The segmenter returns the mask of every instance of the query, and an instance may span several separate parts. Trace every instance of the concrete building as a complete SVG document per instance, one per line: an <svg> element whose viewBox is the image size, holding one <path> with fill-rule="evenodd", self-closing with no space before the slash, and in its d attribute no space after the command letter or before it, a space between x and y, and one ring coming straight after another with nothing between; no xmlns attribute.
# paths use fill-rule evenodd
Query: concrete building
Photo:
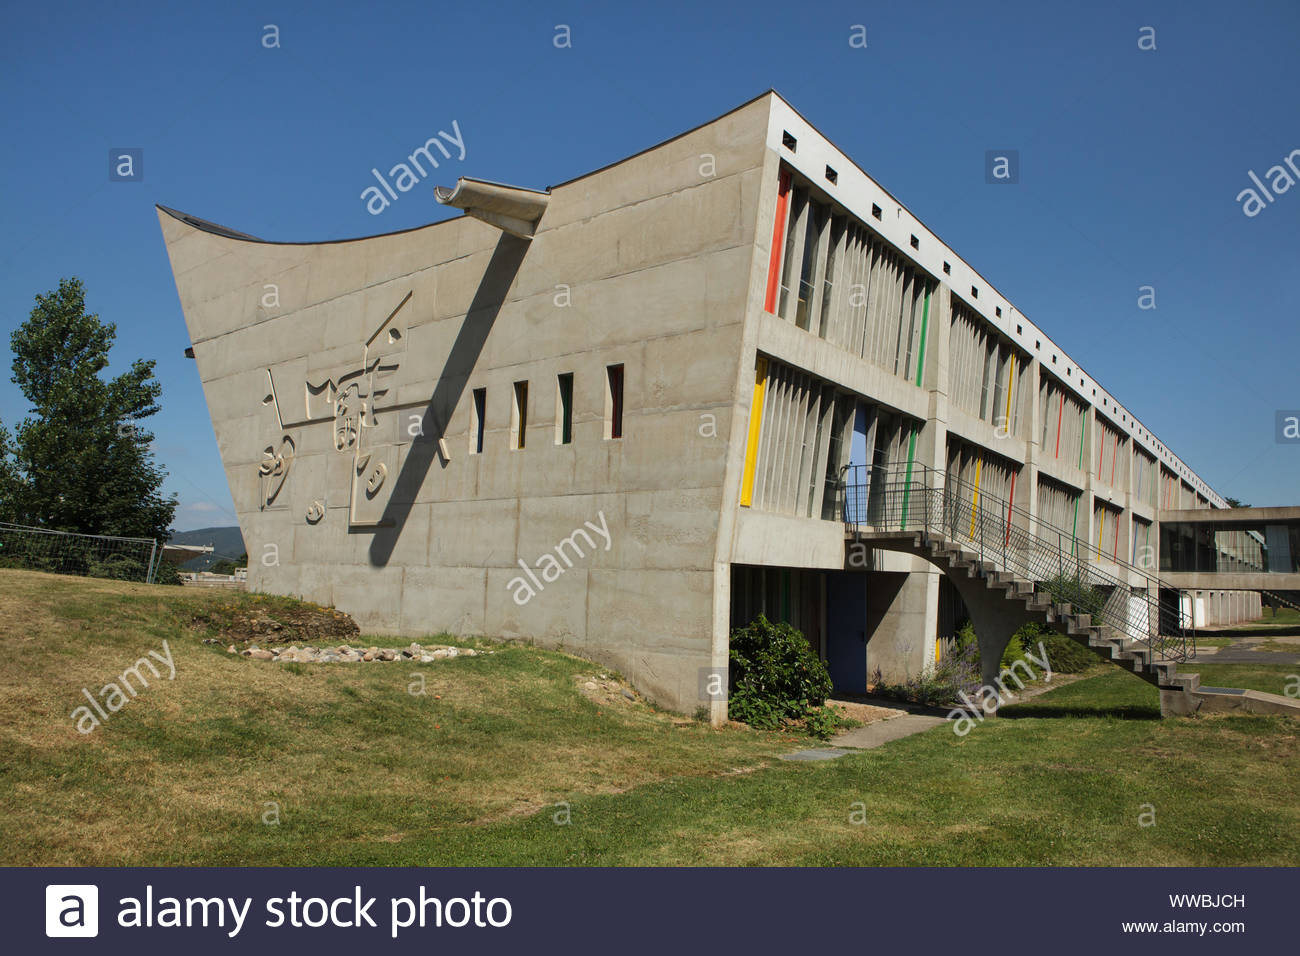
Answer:
<svg viewBox="0 0 1300 956"><path fill-rule="evenodd" d="M408 231L340 242L267 243L166 208L158 214L248 554L250 587L339 606L370 632L482 634L533 639L608 663L663 706L725 717L725 702L702 693L703 675L726 667L729 629L761 612L796 624L826 659L840 688L861 691L874 670L895 678L927 668L963 610L940 566L903 550L846 548L845 509L871 509L872 482L924 473L1004 509L1007 541L1015 529L1068 536L1062 553L1105 557L1130 589L1150 586L1132 567L1157 569L1161 510L1223 508L1226 502L1025 314L772 91L704 125L634 156L540 192L465 179L436 197L467 215ZM1207 610L1206 623L1257 615L1257 592Z"/></svg>

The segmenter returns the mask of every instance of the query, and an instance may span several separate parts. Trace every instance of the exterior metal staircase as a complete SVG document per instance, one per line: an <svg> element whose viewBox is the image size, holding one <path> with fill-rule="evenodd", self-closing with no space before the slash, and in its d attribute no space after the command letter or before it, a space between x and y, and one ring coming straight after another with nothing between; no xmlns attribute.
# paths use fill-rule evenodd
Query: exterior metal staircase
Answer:
<svg viewBox="0 0 1300 956"><path fill-rule="evenodd" d="M1005 500L981 493L979 489L953 476L915 464L905 472L853 466L844 484L844 517L849 537L866 545L909 552L927 559L954 578L965 575L1015 603L1028 615L1160 689L1193 692L1201 685L1199 675L1178 673L1178 663L1195 653L1194 639L1184 621L1175 595L1162 595L1159 578L1112 555L1104 555L1069 532L1046 525ZM1076 609L1071 597L1089 606Z"/></svg>
<svg viewBox="0 0 1300 956"><path fill-rule="evenodd" d="M1268 597L1272 602L1300 611L1300 604L1297 603L1273 591L1260 591L1261 595Z"/></svg>
<svg viewBox="0 0 1300 956"><path fill-rule="evenodd" d="M1169 641L1134 636L1104 622L1094 623L1092 613L1076 612L1069 602L1057 602L1051 593L1038 584L1003 569L997 561L948 538L941 532L904 531L870 531L857 533L858 540L908 551L926 558L952 576L962 575L981 580L989 590L1004 592L1006 601L1020 602L1029 615L1087 648L1102 659L1113 662L1160 689L1191 692L1200 687L1200 677L1196 674L1179 674L1177 664L1187 656L1169 657L1161 650Z"/></svg>

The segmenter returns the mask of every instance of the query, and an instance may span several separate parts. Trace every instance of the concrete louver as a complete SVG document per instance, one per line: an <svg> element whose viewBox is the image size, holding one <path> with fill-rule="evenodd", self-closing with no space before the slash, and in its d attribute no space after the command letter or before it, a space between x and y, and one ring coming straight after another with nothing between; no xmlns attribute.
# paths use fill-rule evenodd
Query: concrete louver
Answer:
<svg viewBox="0 0 1300 956"><path fill-rule="evenodd" d="M461 209L471 216L520 238L531 239L550 199L549 193L475 179L461 177L454 187L435 187L435 197L438 203Z"/></svg>

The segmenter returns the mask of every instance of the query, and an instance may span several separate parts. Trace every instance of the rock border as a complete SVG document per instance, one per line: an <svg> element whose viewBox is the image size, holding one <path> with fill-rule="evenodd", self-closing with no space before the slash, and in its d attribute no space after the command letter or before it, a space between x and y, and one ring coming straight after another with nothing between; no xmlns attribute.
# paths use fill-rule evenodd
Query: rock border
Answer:
<svg viewBox="0 0 1300 956"><path fill-rule="evenodd" d="M424 646L414 642L404 649L370 647L356 648L346 644L323 648L308 645L300 648L295 645L279 648L264 649L251 645L241 650L232 644L226 649L229 653L255 660L301 663L365 663L398 662L427 663L451 658L483 656L492 652L448 645L436 645Z"/></svg>

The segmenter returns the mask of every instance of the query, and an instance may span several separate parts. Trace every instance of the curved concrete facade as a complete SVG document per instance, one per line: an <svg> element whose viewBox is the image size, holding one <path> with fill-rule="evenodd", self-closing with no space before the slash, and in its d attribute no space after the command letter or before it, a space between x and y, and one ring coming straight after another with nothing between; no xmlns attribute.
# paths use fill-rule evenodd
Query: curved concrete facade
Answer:
<svg viewBox="0 0 1300 956"><path fill-rule="evenodd" d="M764 98L658 148L555 189L532 240L517 238L468 216L401 233L343 242L286 244L257 241L161 208L159 215L202 383L248 551L250 587L334 605L354 615L364 630L415 635L438 632L530 638L608 663L655 700L684 711L696 708L698 669L725 661L726 599L717 593L718 529L736 408L736 389L767 125L767 102ZM559 375L572 375L570 443L558 443ZM622 436L610 437L610 366L622 366ZM517 383L527 382L523 448L518 446ZM716 157L712 176L700 176L702 153ZM484 390L481 452L475 391Z"/></svg>

